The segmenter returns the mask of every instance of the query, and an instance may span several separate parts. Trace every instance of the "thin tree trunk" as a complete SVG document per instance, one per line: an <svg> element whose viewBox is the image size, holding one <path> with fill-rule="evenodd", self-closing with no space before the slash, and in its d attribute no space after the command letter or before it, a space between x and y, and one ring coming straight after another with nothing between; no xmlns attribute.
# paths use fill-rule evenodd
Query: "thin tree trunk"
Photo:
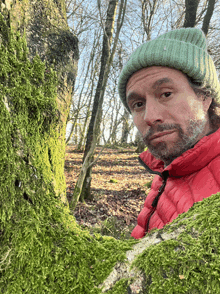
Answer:
<svg viewBox="0 0 220 294"><path fill-rule="evenodd" d="M114 25L114 20L118 2L118 0L110 0L107 13L107 17L105 27L102 50L101 65L98 83L97 85L95 97L94 98L92 114L89 126L89 130L88 130L86 146L84 156L85 159L87 153L90 148L91 144L92 146L92 141L94 137L95 124L95 120L97 120L100 111L102 107L102 102L104 95L105 87L107 80L105 76L107 72L110 54L110 49L112 41L112 37Z"/></svg>
<svg viewBox="0 0 220 294"><path fill-rule="evenodd" d="M123 23L125 12L126 4L126 0L121 0L118 19L117 20L117 29L116 35L114 41L112 52L110 50L112 39L112 35L114 26L114 22L118 1L112 1L112 4L111 4L111 0L109 2L110 21L108 24L108 11L107 14L107 23L106 21L107 26L105 30L105 35L108 39L103 38L103 47L104 51L103 52L105 56L105 60L107 61L107 55L108 57L108 61L106 64L106 68L103 72L103 82L99 96L99 100L95 107L98 106L95 120L97 119L96 123L91 117L89 132L88 132L86 145L85 150L85 155L90 148L90 143L93 139L93 135L98 136L94 140L96 140L96 146L98 142L97 141L100 137L100 128L102 117L102 107L105 91L109 73L112 63L118 41L120 31ZM84 181L81 194L81 200L88 199L92 200L92 196L90 192L90 189L92 177L91 175L92 171L92 167L91 163L95 157L91 157L90 167L88 169ZM114 4L115 6L114 15L112 15ZM96 110L97 109L93 108L95 114ZM97 87L99 93L99 84ZM110 9L110 4L113 6ZM100 73L102 76L102 69ZM102 59L101 62L102 65ZM94 130L93 128L94 125Z"/></svg>
<svg viewBox="0 0 220 294"><path fill-rule="evenodd" d="M185 18L183 27L187 28L188 27L194 27L196 22L196 15L199 2L199 0L185 0L186 11L185 12Z"/></svg>
<svg viewBox="0 0 220 294"><path fill-rule="evenodd" d="M151 38L152 24L153 18L155 14L156 9L158 0L153 0L153 3L150 3L152 2L146 0L142 0L142 21L144 29L147 35L147 40L150 40Z"/></svg>
<svg viewBox="0 0 220 294"><path fill-rule="evenodd" d="M139 153L143 152L146 147L146 146L142 138L142 137L138 131L137 130L135 137L135 142L137 145L137 149L134 151L139 154Z"/></svg>
<svg viewBox="0 0 220 294"><path fill-rule="evenodd" d="M83 161L83 165L74 190L71 205L74 209L81 195L83 195L81 199L83 201L84 197L89 198L90 185L91 181L91 164L93 160L93 156L97 141L98 137L100 134L100 127L102 110L102 106L104 95L109 73L118 41L120 29L121 29L125 13L126 1L121 1L120 11L117 22L117 31L113 46L112 52L110 51L112 40L113 31L116 11L118 0L110 0L107 12L103 42L100 73L93 105L93 109L89 127ZM81 192L84 187L84 193Z"/></svg>
<svg viewBox="0 0 220 294"><path fill-rule="evenodd" d="M209 26L211 18L213 14L216 1L214 0L209 0L208 5L208 7L204 18L203 23L202 29L205 35L209 34L208 33Z"/></svg>
<svg viewBox="0 0 220 294"><path fill-rule="evenodd" d="M90 108L91 108L92 101L94 89L94 85L96 74L96 70L97 64L99 60L99 57L95 62L95 66L93 66L94 70L93 70L90 78L91 82L91 89L89 95L88 94L87 99L89 99L89 102L86 108L86 116L84 122L83 130L81 134L79 143L77 147L78 150L84 150L85 146L84 147L85 143L86 131L87 130L88 122L90 118L91 112Z"/></svg>
<svg viewBox="0 0 220 294"><path fill-rule="evenodd" d="M73 114L71 119L69 120L73 120L68 138L66 140L66 144L68 143L72 136L74 131L75 125L77 122L81 108L82 108L81 103L82 105L82 96L85 95L84 90L85 85L88 77L90 68L91 68L91 63L92 65L95 53L95 50L99 41L98 39L97 41L98 36L95 34L94 40L90 55L89 61L87 67L86 73L85 76L81 90L78 100L77 107L76 105L76 110ZM94 79L93 77L92 81L93 83L93 79Z"/></svg>
<svg viewBox="0 0 220 294"><path fill-rule="evenodd" d="M122 143L127 143L128 140L129 130L130 132L128 120L130 115L128 111L125 108L123 116L123 125L122 130L121 143L124 144Z"/></svg>
<svg viewBox="0 0 220 294"><path fill-rule="evenodd" d="M84 150L84 143L86 131L87 125L88 120L90 116L90 109L92 97L91 96L89 103L87 107L86 117L84 122L83 125L82 131L80 135L80 139L78 144L77 146L77 150Z"/></svg>

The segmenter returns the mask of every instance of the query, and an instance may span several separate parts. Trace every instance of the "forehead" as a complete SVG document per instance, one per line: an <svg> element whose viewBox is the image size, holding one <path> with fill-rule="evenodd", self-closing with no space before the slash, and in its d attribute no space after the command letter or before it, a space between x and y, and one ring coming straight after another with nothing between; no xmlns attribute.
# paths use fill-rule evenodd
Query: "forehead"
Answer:
<svg viewBox="0 0 220 294"><path fill-rule="evenodd" d="M156 66L152 66L154 67L144 68L136 72L130 77L126 86L126 95L129 94L127 93L136 89L147 88L156 88L162 84L165 83L169 83L178 84L184 86L184 84L189 82L188 81L186 75L180 71L172 68L166 67Z"/></svg>

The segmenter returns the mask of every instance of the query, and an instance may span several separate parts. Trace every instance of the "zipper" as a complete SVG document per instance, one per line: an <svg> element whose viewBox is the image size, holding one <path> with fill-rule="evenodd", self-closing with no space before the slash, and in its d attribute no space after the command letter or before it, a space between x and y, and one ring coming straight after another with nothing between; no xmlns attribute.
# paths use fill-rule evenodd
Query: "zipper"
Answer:
<svg viewBox="0 0 220 294"><path fill-rule="evenodd" d="M145 236L149 229L149 226L150 220L155 211L160 197L164 191L168 177L169 177L169 171L164 171L161 175L163 179L163 181L161 187L160 187L157 195L154 199L151 205L153 208L153 209L148 219L148 221L146 227Z"/></svg>
<svg viewBox="0 0 220 294"><path fill-rule="evenodd" d="M147 222L146 227L145 236L148 231L149 229L149 224L150 220L156 209L159 199L161 195L164 191L168 177L169 177L169 171L163 171L162 173L155 171L154 171L147 166L142 160L140 157L138 158L141 165L150 173L159 175L163 180L161 187L159 188L157 196L154 199L151 205L153 209L152 210Z"/></svg>
<svg viewBox="0 0 220 294"><path fill-rule="evenodd" d="M148 221L146 225L145 236L148 231L149 229L149 224L150 220L156 209L155 207L151 212L150 217L149 215Z"/></svg>
<svg viewBox="0 0 220 294"><path fill-rule="evenodd" d="M160 187L157 195L154 199L151 205L152 205L152 207L156 208L158 202L161 195L164 191L168 177L169 177L169 170L168 172L167 170L163 172L162 175L163 181L161 187Z"/></svg>

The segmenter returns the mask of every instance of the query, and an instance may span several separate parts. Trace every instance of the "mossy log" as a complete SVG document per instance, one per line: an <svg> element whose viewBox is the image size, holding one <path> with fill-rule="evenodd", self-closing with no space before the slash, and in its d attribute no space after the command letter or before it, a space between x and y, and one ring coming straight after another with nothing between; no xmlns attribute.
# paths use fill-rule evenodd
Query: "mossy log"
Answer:
<svg viewBox="0 0 220 294"><path fill-rule="evenodd" d="M185 293L189 294L196 293L201 294L216 293L220 293L220 193L218 193L196 204L186 213L184 213L171 223L160 230L155 230L142 239L134 246L132 250L127 251L125 260L116 264L113 270L106 280L98 286L102 289L102 293L133 294L137 293L142 294L149 293L162 294L166 293L168 294Z"/></svg>

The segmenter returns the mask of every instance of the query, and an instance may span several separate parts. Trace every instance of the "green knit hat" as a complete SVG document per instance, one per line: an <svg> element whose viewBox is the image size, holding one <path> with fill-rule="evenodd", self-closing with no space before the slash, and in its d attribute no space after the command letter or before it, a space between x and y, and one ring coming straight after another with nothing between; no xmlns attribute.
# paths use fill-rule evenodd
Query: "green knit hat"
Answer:
<svg viewBox="0 0 220 294"><path fill-rule="evenodd" d="M204 34L200 29L194 28L180 28L182 29L177 29L164 34L153 40L147 42L143 44L134 51L125 65L120 75L118 87L120 97L126 108L130 111L126 101L126 85L129 79L134 73L143 68L146 68L152 66L165 66L176 69L181 71L197 82L201 82L204 87L210 87L216 91L218 103L220 100L220 87L215 66L212 59L207 51L206 38Z"/></svg>

